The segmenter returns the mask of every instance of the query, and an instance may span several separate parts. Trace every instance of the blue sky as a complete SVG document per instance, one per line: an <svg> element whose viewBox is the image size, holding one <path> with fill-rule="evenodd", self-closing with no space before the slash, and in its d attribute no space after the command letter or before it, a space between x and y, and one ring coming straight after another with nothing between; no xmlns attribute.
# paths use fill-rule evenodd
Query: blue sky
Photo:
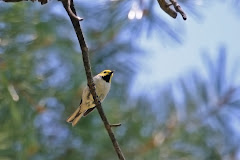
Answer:
<svg viewBox="0 0 240 160"><path fill-rule="evenodd" d="M220 3L212 3L212 5L207 7L200 6L199 10L202 18L197 18L188 13L188 17L187 21L182 21L180 14L176 21L161 11L159 11L161 15L165 16L170 23L174 23L174 25L183 25L184 34L182 35L183 43L179 44L171 42L169 46L167 43L162 43L155 34L147 39L143 38L140 43L144 43L146 52L147 51L152 53L146 53L144 58L142 57L138 60L142 66L139 71L134 82L133 89L134 93L145 91L146 87L152 91L158 86L164 86L166 83L171 82L193 70L198 70L204 74L204 67L201 56L205 50L212 58L216 59L219 47L222 45L226 46L228 58L228 65L233 67L233 63L236 63L240 57L240 40L237 39L240 37L239 27L240 29L240 17L236 15L236 10L232 7L230 3L224 2ZM145 78L150 77L152 78Z"/></svg>

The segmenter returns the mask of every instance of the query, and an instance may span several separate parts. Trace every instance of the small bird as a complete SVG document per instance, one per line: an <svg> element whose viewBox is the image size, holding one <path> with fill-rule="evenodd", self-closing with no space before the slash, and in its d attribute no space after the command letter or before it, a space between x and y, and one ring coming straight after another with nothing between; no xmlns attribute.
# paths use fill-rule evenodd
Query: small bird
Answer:
<svg viewBox="0 0 240 160"><path fill-rule="evenodd" d="M67 119L67 122L72 123L72 126L75 126L82 116L86 116L96 108L93 98L91 94L88 86L87 85L83 91L82 98L79 106L75 112ZM110 70L104 70L97 75L93 77L93 80L95 84L96 90L96 92L101 103L102 102L103 102L109 91L111 86L111 79L113 75L114 71Z"/></svg>

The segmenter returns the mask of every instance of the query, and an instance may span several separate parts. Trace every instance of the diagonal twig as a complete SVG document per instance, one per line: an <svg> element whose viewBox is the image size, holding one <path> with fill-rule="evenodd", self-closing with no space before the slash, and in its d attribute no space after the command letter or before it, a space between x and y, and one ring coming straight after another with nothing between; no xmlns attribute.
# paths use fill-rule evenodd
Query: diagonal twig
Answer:
<svg viewBox="0 0 240 160"><path fill-rule="evenodd" d="M95 88L95 84L94 84L92 75L91 71L91 67L88 54L88 49L86 44L84 38L80 25L78 20L71 16L71 13L69 13L68 6L68 0L62 0L63 7L64 7L68 14L70 18L77 36L81 50L82 50L82 56L86 74L88 82L88 87L89 85L90 92L92 95L98 111L106 129L113 144L115 150L120 160L125 160L124 156L121 150L113 132L109 123L105 115L100 102L97 96ZM70 7L74 14L76 15L76 13L73 2L72 0Z"/></svg>

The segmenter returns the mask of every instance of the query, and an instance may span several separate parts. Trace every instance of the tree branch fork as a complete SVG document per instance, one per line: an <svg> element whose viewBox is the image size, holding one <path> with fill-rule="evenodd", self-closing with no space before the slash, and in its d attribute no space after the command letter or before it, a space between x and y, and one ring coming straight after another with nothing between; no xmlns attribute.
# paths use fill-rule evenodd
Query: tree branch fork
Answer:
<svg viewBox="0 0 240 160"><path fill-rule="evenodd" d="M176 0L168 0L171 2L169 3L164 0L157 0L161 9L167 13L167 14L173 18L176 18L177 16L177 12L181 14L182 17L185 21L187 18L187 17L185 13L177 2ZM174 9L173 9L169 6L172 6L173 4Z"/></svg>

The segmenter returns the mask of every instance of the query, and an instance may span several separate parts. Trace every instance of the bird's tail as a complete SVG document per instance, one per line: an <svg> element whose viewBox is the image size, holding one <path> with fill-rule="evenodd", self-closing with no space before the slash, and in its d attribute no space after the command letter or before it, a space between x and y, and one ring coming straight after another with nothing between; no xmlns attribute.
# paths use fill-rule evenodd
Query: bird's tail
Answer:
<svg viewBox="0 0 240 160"><path fill-rule="evenodd" d="M81 106L79 106L75 112L67 119L67 122L72 123L72 126L75 126L82 116L83 116L84 112L81 112Z"/></svg>

